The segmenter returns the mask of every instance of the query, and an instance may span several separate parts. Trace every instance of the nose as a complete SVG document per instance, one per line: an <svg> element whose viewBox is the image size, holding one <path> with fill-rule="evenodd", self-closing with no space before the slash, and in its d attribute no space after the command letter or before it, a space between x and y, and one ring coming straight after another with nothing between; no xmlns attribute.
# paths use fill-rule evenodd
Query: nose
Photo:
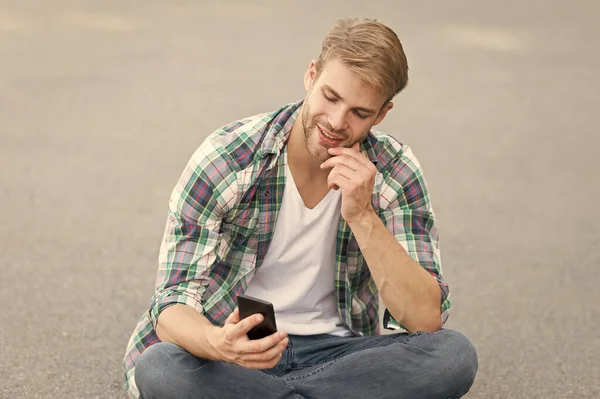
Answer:
<svg viewBox="0 0 600 399"><path fill-rule="evenodd" d="M344 129L346 124L346 110L341 106L335 108L329 117L329 123L333 131L340 131Z"/></svg>

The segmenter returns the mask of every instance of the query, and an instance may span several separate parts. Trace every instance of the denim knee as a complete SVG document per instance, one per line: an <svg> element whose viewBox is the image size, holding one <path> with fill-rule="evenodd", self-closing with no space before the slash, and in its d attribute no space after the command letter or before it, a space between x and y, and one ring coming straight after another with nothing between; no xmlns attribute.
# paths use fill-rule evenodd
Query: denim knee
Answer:
<svg viewBox="0 0 600 399"><path fill-rule="evenodd" d="M169 375L169 371L173 370L173 355L182 349L172 343L160 342L149 347L141 354L136 363L134 378L138 389L143 399L154 397L161 392L161 387L171 386L171 379Z"/></svg>
<svg viewBox="0 0 600 399"><path fill-rule="evenodd" d="M442 397L459 397L467 393L473 384L478 368L478 358L476 350L471 341L464 335L458 331L450 330L441 330L436 333L443 343L440 347L437 358L438 381L437 386L446 396Z"/></svg>

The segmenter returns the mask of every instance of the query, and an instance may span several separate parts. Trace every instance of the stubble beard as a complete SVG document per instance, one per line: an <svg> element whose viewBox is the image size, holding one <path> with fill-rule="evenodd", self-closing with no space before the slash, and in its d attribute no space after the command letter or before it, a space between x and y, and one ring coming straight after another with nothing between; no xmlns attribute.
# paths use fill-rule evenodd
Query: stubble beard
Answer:
<svg viewBox="0 0 600 399"><path fill-rule="evenodd" d="M304 131L304 143L311 156L321 162L325 161L331 157L327 149L320 144L318 136L318 130L317 122L310 112L310 107L306 99L302 108L301 122L302 120L302 127ZM361 140L354 141L350 144L343 145L344 147L349 148L353 146L357 142L363 141ZM325 129L332 130L327 123L320 123ZM365 132L363 139L365 138L370 130L370 129Z"/></svg>
<svg viewBox="0 0 600 399"><path fill-rule="evenodd" d="M307 149L311 156L321 162L325 161L331 157L328 152L327 149L320 145L318 141L317 130L318 129L317 124L310 112L310 108L307 102L305 101L302 111L302 125L304 132L304 142Z"/></svg>

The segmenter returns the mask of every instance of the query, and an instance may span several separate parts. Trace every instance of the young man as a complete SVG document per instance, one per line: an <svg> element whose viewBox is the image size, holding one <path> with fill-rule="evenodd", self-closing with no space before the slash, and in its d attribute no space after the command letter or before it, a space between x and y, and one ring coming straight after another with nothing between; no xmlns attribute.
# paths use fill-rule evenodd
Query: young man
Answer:
<svg viewBox="0 0 600 399"><path fill-rule="evenodd" d="M321 55L311 62L304 78L306 99L271 113L244 119L219 129L205 140L190 160L170 198L167 225L161 248L155 296L130 340L124 361L127 389L132 397L153 398L451 398L463 396L472 385L477 368L476 351L468 339L456 331L441 329L449 307L447 286L442 277L434 215L419 164L410 149L389 136L372 130L393 107L392 98L406 86L408 68L400 41L390 28L374 20L350 19L339 21L324 40ZM274 303L279 332L259 340L249 340L246 333L262 320L259 314L240 320L235 295L245 293ZM385 327L403 327L409 332L379 336L378 292L386 308Z"/></svg>

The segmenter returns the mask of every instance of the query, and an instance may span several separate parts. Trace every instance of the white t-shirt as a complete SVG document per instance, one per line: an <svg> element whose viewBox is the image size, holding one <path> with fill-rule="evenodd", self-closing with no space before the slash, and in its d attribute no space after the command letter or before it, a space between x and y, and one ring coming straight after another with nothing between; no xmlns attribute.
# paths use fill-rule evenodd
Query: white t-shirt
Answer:
<svg viewBox="0 0 600 399"><path fill-rule="evenodd" d="M332 334L344 336L350 332L342 324L338 313L334 284L335 252L337 228L340 216L341 190L332 190L312 209L306 208L287 165L285 165L286 183L273 238L262 265L258 268L245 293L273 303L278 330L297 335Z"/></svg>

